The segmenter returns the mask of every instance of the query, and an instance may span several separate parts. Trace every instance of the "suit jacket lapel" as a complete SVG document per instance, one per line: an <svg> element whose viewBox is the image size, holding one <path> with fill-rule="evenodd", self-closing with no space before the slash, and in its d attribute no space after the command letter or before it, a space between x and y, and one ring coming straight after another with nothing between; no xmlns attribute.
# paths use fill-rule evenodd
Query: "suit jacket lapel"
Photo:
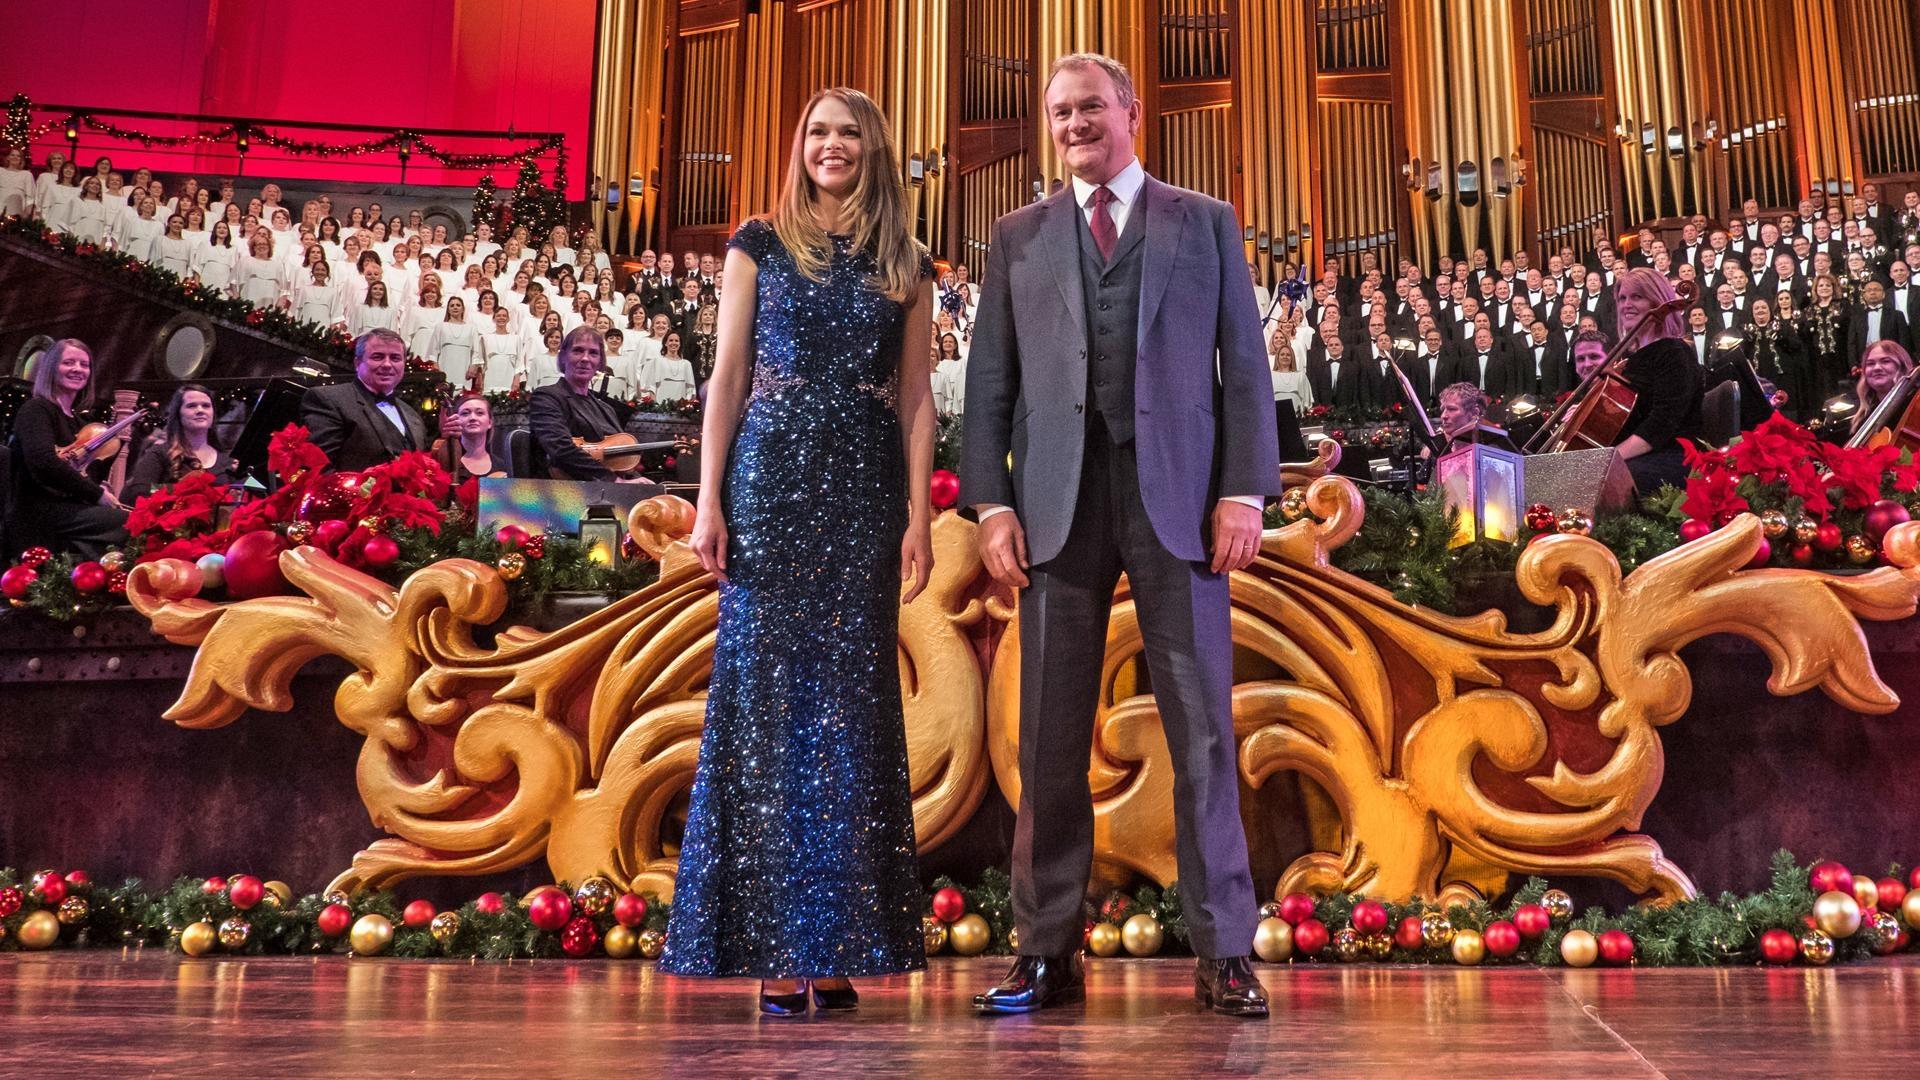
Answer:
<svg viewBox="0 0 1920 1080"><path fill-rule="evenodd" d="M1152 325L1171 280L1174 260L1179 249L1186 216L1184 201L1177 192L1149 176L1143 184L1140 211L1146 214L1145 250L1143 254L1142 283L1137 339L1144 348L1148 328Z"/></svg>
<svg viewBox="0 0 1920 1080"><path fill-rule="evenodd" d="M1059 290L1074 333L1085 345L1086 325L1076 215L1081 211L1073 198L1073 188L1070 182L1050 199L1041 228L1043 245L1050 258Z"/></svg>

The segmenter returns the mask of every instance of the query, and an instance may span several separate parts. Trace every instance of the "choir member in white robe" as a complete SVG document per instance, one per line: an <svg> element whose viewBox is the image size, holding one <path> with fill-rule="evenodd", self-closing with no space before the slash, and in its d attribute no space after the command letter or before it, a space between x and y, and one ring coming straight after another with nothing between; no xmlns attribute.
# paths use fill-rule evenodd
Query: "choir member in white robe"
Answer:
<svg viewBox="0 0 1920 1080"><path fill-rule="evenodd" d="M430 339L426 355L434 361L452 384L472 388L480 372L476 361L477 337L474 328L467 323L467 309L463 299L457 294L447 300L443 319L435 328Z"/></svg>
<svg viewBox="0 0 1920 1080"><path fill-rule="evenodd" d="M234 287L239 254L232 242L231 229L223 219L214 223L205 244L194 250L190 258L189 269L191 274L198 279L203 287L228 293Z"/></svg>
<svg viewBox="0 0 1920 1080"><path fill-rule="evenodd" d="M188 274L191 249L184 235L184 217L177 213L172 213L166 219L163 233L152 241L148 261L152 265L183 278Z"/></svg>
<svg viewBox="0 0 1920 1080"><path fill-rule="evenodd" d="M376 279L367 284L365 292L348 307L348 333L357 338L368 330L377 329L397 330L400 310L391 304L386 282Z"/></svg>
<svg viewBox="0 0 1920 1080"><path fill-rule="evenodd" d="M79 197L67 204L63 218L59 225L60 230L80 240L99 244L107 237L114 214L113 208L103 200L100 180L90 173L81 183Z"/></svg>
<svg viewBox="0 0 1920 1080"><path fill-rule="evenodd" d="M164 229L164 219L156 218L157 204L151 197L141 198L137 215L130 219L124 219L116 243L118 250L136 259L148 262L151 258L154 240L158 238Z"/></svg>
<svg viewBox="0 0 1920 1080"><path fill-rule="evenodd" d="M493 313L492 325L489 332L479 335L479 350L484 366L483 389L487 391L508 391L522 388L527 374L520 335L510 327L510 313L504 309L496 309Z"/></svg>
<svg viewBox="0 0 1920 1080"><path fill-rule="evenodd" d="M78 173L70 161L62 165L57 182L48 185L39 193L41 218L57 230L64 231L72 203L78 201L80 190Z"/></svg>
<svg viewBox="0 0 1920 1080"><path fill-rule="evenodd" d="M24 216L34 201L34 177L25 167L26 161L24 153L19 148L10 148L5 151L4 166L0 168L0 216L14 215Z"/></svg>
<svg viewBox="0 0 1920 1080"><path fill-rule="evenodd" d="M286 291L280 261L272 257L272 240L263 228L255 232L249 242L249 250L236 261L236 286L239 297L258 307L263 308L278 305Z"/></svg>
<svg viewBox="0 0 1920 1080"><path fill-rule="evenodd" d="M433 335L446 316L436 278L434 284L425 290L417 302L410 306L401 318L401 332L406 339L409 352L415 356L430 357L434 355L432 348Z"/></svg>
<svg viewBox="0 0 1920 1080"><path fill-rule="evenodd" d="M529 389L534 389L560 380L559 363L559 354L564 335L556 328L547 334L540 353L532 357L529 362Z"/></svg>
<svg viewBox="0 0 1920 1080"><path fill-rule="evenodd" d="M33 202L39 215L43 220L47 220L52 188L60 182L60 174L63 168L68 162L65 154L55 151L48 154L45 168L35 179L33 189Z"/></svg>
<svg viewBox="0 0 1920 1080"><path fill-rule="evenodd" d="M655 363L653 389L657 402L675 402L694 396L696 388L695 374L691 363L681 355L681 334L677 331L669 331L661 345L662 354Z"/></svg>
<svg viewBox="0 0 1920 1080"><path fill-rule="evenodd" d="M344 286L332 281L330 266L321 257L308 268L309 280L295 286L289 295L290 311L295 318L324 327L346 327L346 292Z"/></svg>

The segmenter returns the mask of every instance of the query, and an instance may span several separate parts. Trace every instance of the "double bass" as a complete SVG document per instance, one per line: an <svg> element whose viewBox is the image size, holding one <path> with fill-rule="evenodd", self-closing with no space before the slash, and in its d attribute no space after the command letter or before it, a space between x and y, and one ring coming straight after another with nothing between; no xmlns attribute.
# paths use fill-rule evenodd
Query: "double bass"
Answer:
<svg viewBox="0 0 1920 1080"><path fill-rule="evenodd" d="M1682 281L1675 286L1676 297L1650 309L1609 351L1604 361L1558 406L1523 450L1528 455L1614 446L1637 400L1638 394L1622 373L1631 351L1628 347L1653 320L1663 319L1693 303L1698 291L1692 281Z"/></svg>

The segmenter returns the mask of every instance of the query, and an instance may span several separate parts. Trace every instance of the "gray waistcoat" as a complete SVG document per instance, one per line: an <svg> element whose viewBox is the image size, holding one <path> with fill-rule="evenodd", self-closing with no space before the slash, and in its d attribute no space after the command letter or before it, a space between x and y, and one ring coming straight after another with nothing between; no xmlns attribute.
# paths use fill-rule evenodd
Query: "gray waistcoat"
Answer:
<svg viewBox="0 0 1920 1080"><path fill-rule="evenodd" d="M1084 303L1088 325L1088 398L1101 415L1115 444L1124 444L1134 439L1135 372L1146 210L1143 197L1136 197L1110 263L1103 263L1083 213L1076 209Z"/></svg>

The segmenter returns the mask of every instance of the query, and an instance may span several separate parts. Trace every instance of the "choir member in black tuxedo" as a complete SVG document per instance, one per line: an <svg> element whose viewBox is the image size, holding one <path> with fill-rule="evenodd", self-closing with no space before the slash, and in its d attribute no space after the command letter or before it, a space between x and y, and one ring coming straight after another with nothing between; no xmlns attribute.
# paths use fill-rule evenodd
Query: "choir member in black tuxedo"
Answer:
<svg viewBox="0 0 1920 1080"><path fill-rule="evenodd" d="M1713 307L1708 311L1707 331L1712 334L1730 332L1744 334L1748 320L1746 312L1736 303L1736 290L1730 282L1722 282L1715 291Z"/></svg>
<svg viewBox="0 0 1920 1080"><path fill-rule="evenodd" d="M1367 362L1363 365L1368 379L1370 395L1369 407L1384 408L1401 399L1402 395L1393 368L1396 361L1392 334L1383 330L1369 344L1366 352Z"/></svg>
<svg viewBox="0 0 1920 1080"><path fill-rule="evenodd" d="M559 358L561 380L534 389L529 402L529 429L551 468L574 480L616 480L613 473L572 441L578 437L592 443L623 430L628 417L626 408L592 387L605 367L605 340L597 329L583 325L569 332L563 340Z"/></svg>
<svg viewBox="0 0 1920 1080"><path fill-rule="evenodd" d="M427 450L430 430L419 413L395 395L406 369L406 341L393 330L375 329L362 334L355 344L355 380L307 390L302 401L302 423L309 429L311 442L326 454L334 470L359 471L392 461L405 452Z"/></svg>
<svg viewBox="0 0 1920 1080"><path fill-rule="evenodd" d="M1534 395L1549 402L1572 386L1572 372L1564 345L1553 335L1545 321L1532 324L1528 338L1513 355L1516 369L1515 386L1517 393Z"/></svg>
<svg viewBox="0 0 1920 1080"><path fill-rule="evenodd" d="M1860 290L1861 303L1850 312L1847 333L1848 354L1854 367L1858 365L1868 346L1882 340L1893 341L1904 350L1909 349L1908 326L1902 315L1888 304L1885 287L1877 280L1867 280Z"/></svg>
<svg viewBox="0 0 1920 1080"><path fill-rule="evenodd" d="M1888 265L1887 304L1901 316L1907 327L1910 338L1915 333L1916 316L1920 314L1920 283L1913 281L1912 270L1904 260L1895 260Z"/></svg>
<svg viewBox="0 0 1920 1080"><path fill-rule="evenodd" d="M694 276L681 279L678 297L669 304L666 311L671 328L682 335L682 341L691 341L695 328L694 323L701 305L701 287L699 279Z"/></svg>
<svg viewBox="0 0 1920 1080"><path fill-rule="evenodd" d="M1322 329L1315 342L1309 349L1308 376L1314 402L1327 404L1334 409L1360 408L1366 405L1370 397L1364 363L1349 348L1330 320Z"/></svg>
<svg viewBox="0 0 1920 1080"><path fill-rule="evenodd" d="M1714 340L1716 336L1711 317L1705 308L1696 306L1686 310L1686 333L1683 340L1699 367L1704 369L1711 361ZM1621 326L1624 330L1628 325L1622 320Z"/></svg>
<svg viewBox="0 0 1920 1080"><path fill-rule="evenodd" d="M1630 351L1621 374L1638 396L1616 444L1642 494L1651 494L1663 484L1683 485L1688 475L1680 440L1696 438L1702 428L1702 372L1683 339L1683 315L1676 310L1665 318L1649 319L1629 344ZM1676 299L1670 282L1648 268L1629 270L1616 290L1616 306L1622 328L1631 330L1652 310Z"/></svg>
<svg viewBox="0 0 1920 1080"><path fill-rule="evenodd" d="M1920 190L1911 190L1903 194L1903 206L1894 216L1895 234L1895 242L1903 248L1920 242Z"/></svg>
<svg viewBox="0 0 1920 1080"><path fill-rule="evenodd" d="M1438 326L1428 327L1413 351L1399 358L1424 408L1431 409L1436 402L1439 389L1455 381L1455 347L1446 342Z"/></svg>
<svg viewBox="0 0 1920 1080"><path fill-rule="evenodd" d="M1799 272L1799 267L1792 253L1776 253L1767 272L1756 280L1755 287L1760 296L1770 300L1783 291L1793 293L1797 302L1804 303L1807 295L1808 280ZM1749 318L1753 313L1749 310Z"/></svg>
<svg viewBox="0 0 1920 1080"><path fill-rule="evenodd" d="M49 344L35 363L31 395L14 412L10 454L10 499L7 509L8 540L15 549L39 546L92 559L126 540L127 509L109 489L59 455L60 448L74 442L83 423L75 414L92 405L91 350L78 339L67 338ZM93 467L104 476L104 464Z"/></svg>
<svg viewBox="0 0 1920 1080"><path fill-rule="evenodd" d="M1460 381L1471 382L1493 396L1510 396L1518 382L1512 360L1506 349L1499 347L1492 329L1483 327L1475 332L1471 347L1458 354L1456 373Z"/></svg>

